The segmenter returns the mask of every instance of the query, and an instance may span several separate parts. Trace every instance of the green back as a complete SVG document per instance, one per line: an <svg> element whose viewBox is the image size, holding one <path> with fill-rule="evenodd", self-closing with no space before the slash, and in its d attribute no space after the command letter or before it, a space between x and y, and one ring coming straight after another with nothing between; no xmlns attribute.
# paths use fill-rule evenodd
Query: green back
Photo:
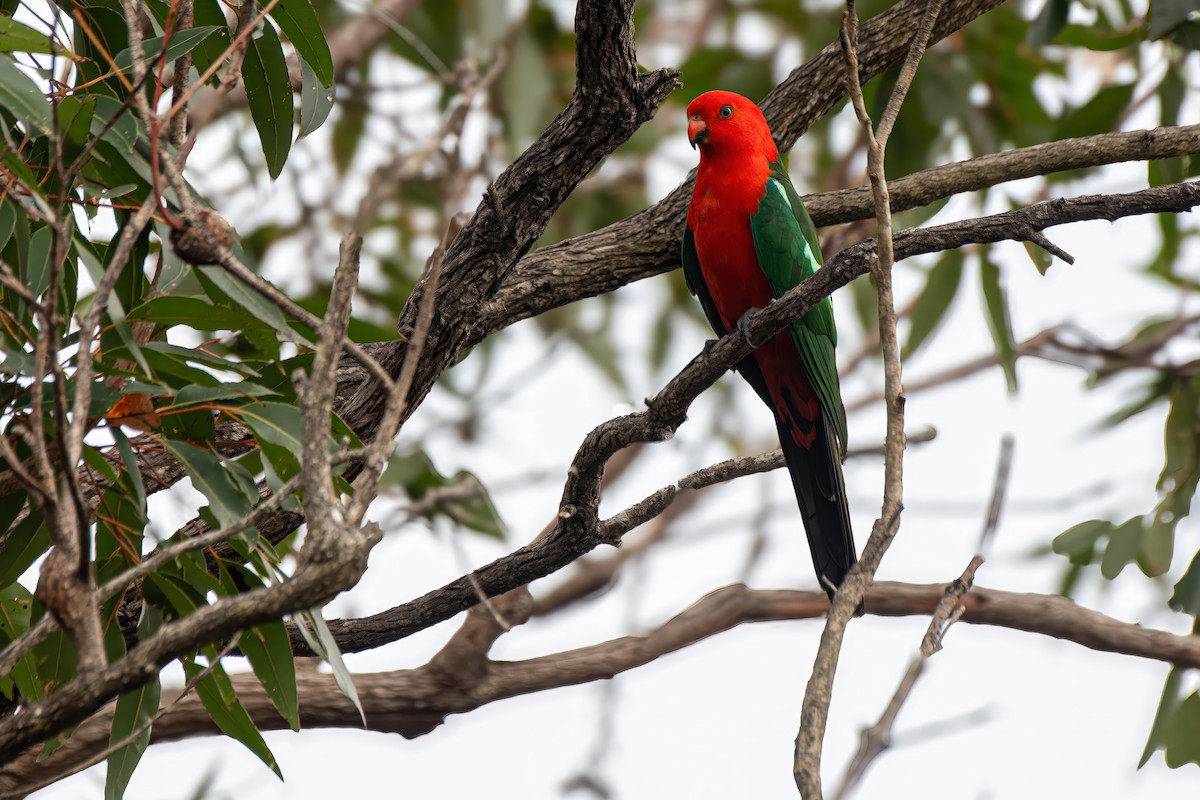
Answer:
<svg viewBox="0 0 1200 800"><path fill-rule="evenodd" d="M766 276L777 298L822 267L822 259L814 224L781 164L774 162L768 179L766 193L751 220L752 233L760 268ZM841 399L835 356L837 336L831 300L824 298L802 318L790 324L790 333L805 370L818 396L822 408L837 435L844 456L847 431L844 407Z"/></svg>

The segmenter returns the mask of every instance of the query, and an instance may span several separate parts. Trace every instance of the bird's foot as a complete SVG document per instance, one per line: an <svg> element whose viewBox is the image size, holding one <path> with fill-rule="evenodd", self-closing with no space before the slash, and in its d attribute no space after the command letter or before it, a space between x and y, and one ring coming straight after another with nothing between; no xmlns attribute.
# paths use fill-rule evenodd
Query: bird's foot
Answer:
<svg viewBox="0 0 1200 800"><path fill-rule="evenodd" d="M762 343L755 343L752 338L750 333L749 328L757 309L750 309L740 318L736 324L736 328L741 334L748 344L753 348L758 348Z"/></svg>
<svg viewBox="0 0 1200 800"><path fill-rule="evenodd" d="M705 341L701 354L701 360L706 368L711 368L710 354L712 349L717 343L718 339L709 339Z"/></svg>

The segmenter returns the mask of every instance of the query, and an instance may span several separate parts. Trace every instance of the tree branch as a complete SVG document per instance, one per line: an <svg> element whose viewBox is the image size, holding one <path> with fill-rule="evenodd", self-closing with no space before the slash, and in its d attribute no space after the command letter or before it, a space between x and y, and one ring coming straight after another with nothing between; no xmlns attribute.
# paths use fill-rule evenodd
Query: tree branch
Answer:
<svg viewBox="0 0 1200 800"><path fill-rule="evenodd" d="M683 214L691 184L685 184L654 207L598 231L543 248L524 258L485 308L485 316L477 335L481 339L518 321L587 297L609 292L627 284L678 268ZM888 182L892 212L911 210L951 196L1026 178L1129 161L1151 160L1200 153L1200 125L1106 134L1052 142L935 167ZM821 227L867 219L875 214L869 186L803 196L815 224ZM674 214L662 207L682 192Z"/></svg>
<svg viewBox="0 0 1200 800"><path fill-rule="evenodd" d="M577 452L559 511L566 514L552 533L474 571L474 580L488 596L498 596L559 570L612 537L595 515L595 482L608 458L625 447L640 441L660 441L674 433L694 398L751 351L744 336L738 333L723 338L694 359L649 402L647 410L608 421L591 432ZM1183 183L1124 194L1087 196L1043 202L1027 208L935 227L902 231L894 239L897 259L979 243L1002 241L1016 230L1039 229L1074 222L1155 213L1182 212L1200 204L1200 183ZM405 637L450 618L479 602L472 580L464 576L440 588L378 614L356 619L330 621L329 626L344 653L374 648ZM753 341L765 341L829 294L867 272L875 250L875 240L866 240L838 254L812 276L768 307L752 315L747 329ZM291 641L297 654L311 654L298 633ZM580 522L591 518L591 527Z"/></svg>
<svg viewBox="0 0 1200 800"><path fill-rule="evenodd" d="M821 618L830 606L823 591L752 590L736 584L712 592L664 624L641 636L628 636L566 652L515 662L467 660L472 666L459 675L426 667L354 676L370 729L416 737L436 729L448 714L466 713L492 702L539 691L611 678L746 622ZM1060 639L1093 649L1164 662L1183 668L1200 668L1200 637L1179 635L1120 621L1056 595L1015 593L976 587L964 598L962 622L1003 627ZM22 754L0 770L0 791L12 791L108 745L112 705L81 726L50 758L38 762L39 747ZM360 714L335 686L333 676L306 671L298 673L301 719L304 728L336 727L362 729ZM866 597L866 614L890 617L932 614L945 594L946 584L922 585L878 581ZM191 696L166 713L154 726L152 739L155 743L218 733L201 704ZM280 730L287 726L252 674L231 675L241 701L261 730ZM481 613L470 629L463 627L462 636L481 637L473 652L486 651L487 639L496 635L489 616ZM521 613L509 615L512 621L522 621Z"/></svg>

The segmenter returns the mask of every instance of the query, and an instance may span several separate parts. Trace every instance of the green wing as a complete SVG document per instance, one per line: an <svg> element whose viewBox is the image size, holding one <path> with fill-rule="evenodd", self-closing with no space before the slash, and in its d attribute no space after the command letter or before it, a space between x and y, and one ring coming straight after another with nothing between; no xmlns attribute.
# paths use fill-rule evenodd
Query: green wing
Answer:
<svg viewBox="0 0 1200 800"><path fill-rule="evenodd" d="M822 266L820 248L812 220L781 165L775 162L768 178L766 192L750 222L760 268L766 276L776 297L781 296ZM837 336L831 300L825 298L805 315L790 325L791 336L806 372L818 396L822 408L836 433L844 456L847 437L845 412L840 394L835 354Z"/></svg>

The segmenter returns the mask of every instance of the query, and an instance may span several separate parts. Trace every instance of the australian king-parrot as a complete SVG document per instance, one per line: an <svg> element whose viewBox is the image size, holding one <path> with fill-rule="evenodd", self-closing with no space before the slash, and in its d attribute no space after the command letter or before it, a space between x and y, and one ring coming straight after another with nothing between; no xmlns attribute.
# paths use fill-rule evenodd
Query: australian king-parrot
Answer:
<svg viewBox="0 0 1200 800"><path fill-rule="evenodd" d="M749 309L764 307L820 268L822 259L814 225L784 169L766 120L757 105L739 94L713 90L697 97L687 108L689 141L701 154L680 255L688 287L698 298L712 327L720 337L735 329ZM807 534L818 581L831 597L857 558L841 468L846 439L846 424L835 361L836 331L831 301L827 298L760 347L735 367L772 411Z"/></svg>

